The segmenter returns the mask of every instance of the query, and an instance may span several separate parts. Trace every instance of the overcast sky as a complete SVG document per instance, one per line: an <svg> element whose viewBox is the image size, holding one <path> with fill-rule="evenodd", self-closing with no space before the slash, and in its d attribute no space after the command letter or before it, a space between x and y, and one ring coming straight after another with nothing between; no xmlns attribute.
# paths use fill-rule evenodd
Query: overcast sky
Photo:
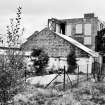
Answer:
<svg viewBox="0 0 105 105"><path fill-rule="evenodd" d="M94 12L101 20L105 21L105 0L0 0L0 34L5 34L6 32L6 27L9 23L9 18L12 18L16 16L16 11L18 6L21 5L23 9L22 18L22 24L25 29L24 36L25 39L37 30L39 31L47 26L47 22L48 18L52 18L52 17L60 19L67 18L79 18L83 17L84 12L85 13L89 13Z"/></svg>

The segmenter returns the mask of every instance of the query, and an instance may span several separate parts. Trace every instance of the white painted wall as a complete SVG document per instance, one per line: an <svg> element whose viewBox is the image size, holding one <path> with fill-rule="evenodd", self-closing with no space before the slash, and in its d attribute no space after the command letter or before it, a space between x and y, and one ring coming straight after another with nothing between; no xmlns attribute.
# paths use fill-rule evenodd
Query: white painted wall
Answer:
<svg viewBox="0 0 105 105"><path fill-rule="evenodd" d="M55 71L59 69L59 68L63 69L65 65L66 71L68 67L67 63L66 58L59 58L61 59L57 58L50 58L49 61L47 69L48 71L53 70ZM88 69L88 73L91 73L92 67L93 58L91 57L89 58L77 58L77 63L79 67L79 72L87 73L87 67ZM32 62L30 58L26 58L26 60L25 60L27 64L27 68L30 69L30 65L31 67L33 63ZM77 68L75 71L78 72Z"/></svg>
<svg viewBox="0 0 105 105"><path fill-rule="evenodd" d="M84 72L82 73L87 73L87 69L88 69L88 73L91 73L92 67L93 58L91 57L89 58L77 58L78 62L77 60L77 63L79 67L79 71ZM78 72L78 70L75 71Z"/></svg>
<svg viewBox="0 0 105 105"><path fill-rule="evenodd" d="M58 70L59 68L63 69L65 65L65 69L67 70L67 65L66 58L59 58L61 59L57 58L51 58L50 57L49 62L47 69L51 70L49 69Z"/></svg>
<svg viewBox="0 0 105 105"><path fill-rule="evenodd" d="M84 72L82 73L87 73L87 68L88 68L88 73L91 73L92 67L93 58L91 57L89 58L77 58L77 63L79 67L79 71ZM49 66L48 69L52 69L57 70L60 68L62 68L63 69L65 65L67 71L68 66L67 63L66 58L60 58L60 61L59 58L50 58L49 62ZM76 73L78 71L76 68ZM88 66L88 67L87 67L87 66Z"/></svg>

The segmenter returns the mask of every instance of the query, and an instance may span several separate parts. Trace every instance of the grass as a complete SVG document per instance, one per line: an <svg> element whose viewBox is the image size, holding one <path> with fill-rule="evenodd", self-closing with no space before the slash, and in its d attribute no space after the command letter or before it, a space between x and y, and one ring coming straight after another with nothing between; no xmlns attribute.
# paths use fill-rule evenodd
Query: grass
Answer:
<svg viewBox="0 0 105 105"><path fill-rule="evenodd" d="M13 105L105 105L105 83L103 82L98 82L100 83L96 82L98 83L93 82L90 80L91 81L87 81L79 83L78 86L73 88L71 92L71 89L67 89L65 92L61 90L61 85L56 91L56 88L50 88L52 87L47 88L43 88L45 87L39 84L34 85L26 84L23 89L21 86L21 90L14 98L14 102L15 104ZM61 84L57 82L57 84L55 81L54 85L56 85ZM66 85L68 85L67 83Z"/></svg>

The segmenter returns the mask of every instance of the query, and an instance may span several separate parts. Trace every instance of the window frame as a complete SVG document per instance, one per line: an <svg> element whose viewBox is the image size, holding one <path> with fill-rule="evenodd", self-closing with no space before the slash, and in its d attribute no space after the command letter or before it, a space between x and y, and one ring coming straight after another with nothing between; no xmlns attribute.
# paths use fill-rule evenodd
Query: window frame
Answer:
<svg viewBox="0 0 105 105"><path fill-rule="evenodd" d="M92 38L89 36L85 36L87 37L84 37L84 45L92 45ZM88 42L90 43L86 43L87 41L85 38L90 38L90 40ZM85 40L86 40L86 41L85 42Z"/></svg>
<svg viewBox="0 0 105 105"><path fill-rule="evenodd" d="M84 35L87 36L91 36L92 34L92 24L90 23L85 23L84 26ZM90 27L90 31L86 29L86 25L90 25L91 26L87 27L89 29Z"/></svg>
<svg viewBox="0 0 105 105"><path fill-rule="evenodd" d="M83 34L83 24L82 23L79 23L75 24L75 33L76 35L80 35ZM77 29L77 25L81 25L81 32L80 30L80 26L78 26L79 28L79 30ZM78 31L77 32L77 30L78 30Z"/></svg>

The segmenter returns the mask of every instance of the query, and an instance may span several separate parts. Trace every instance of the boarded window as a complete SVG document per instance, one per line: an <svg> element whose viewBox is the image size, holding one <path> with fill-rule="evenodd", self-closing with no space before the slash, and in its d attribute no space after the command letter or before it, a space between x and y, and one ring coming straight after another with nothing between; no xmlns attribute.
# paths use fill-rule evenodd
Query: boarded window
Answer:
<svg viewBox="0 0 105 105"><path fill-rule="evenodd" d="M85 24L85 35L91 35L91 24Z"/></svg>
<svg viewBox="0 0 105 105"><path fill-rule="evenodd" d="M72 26L71 24L66 24L66 34L67 36L71 36Z"/></svg>
<svg viewBox="0 0 105 105"><path fill-rule="evenodd" d="M84 37L84 44L87 45L91 45L91 37Z"/></svg>
<svg viewBox="0 0 105 105"><path fill-rule="evenodd" d="M82 34L82 24L76 24L76 34Z"/></svg>

